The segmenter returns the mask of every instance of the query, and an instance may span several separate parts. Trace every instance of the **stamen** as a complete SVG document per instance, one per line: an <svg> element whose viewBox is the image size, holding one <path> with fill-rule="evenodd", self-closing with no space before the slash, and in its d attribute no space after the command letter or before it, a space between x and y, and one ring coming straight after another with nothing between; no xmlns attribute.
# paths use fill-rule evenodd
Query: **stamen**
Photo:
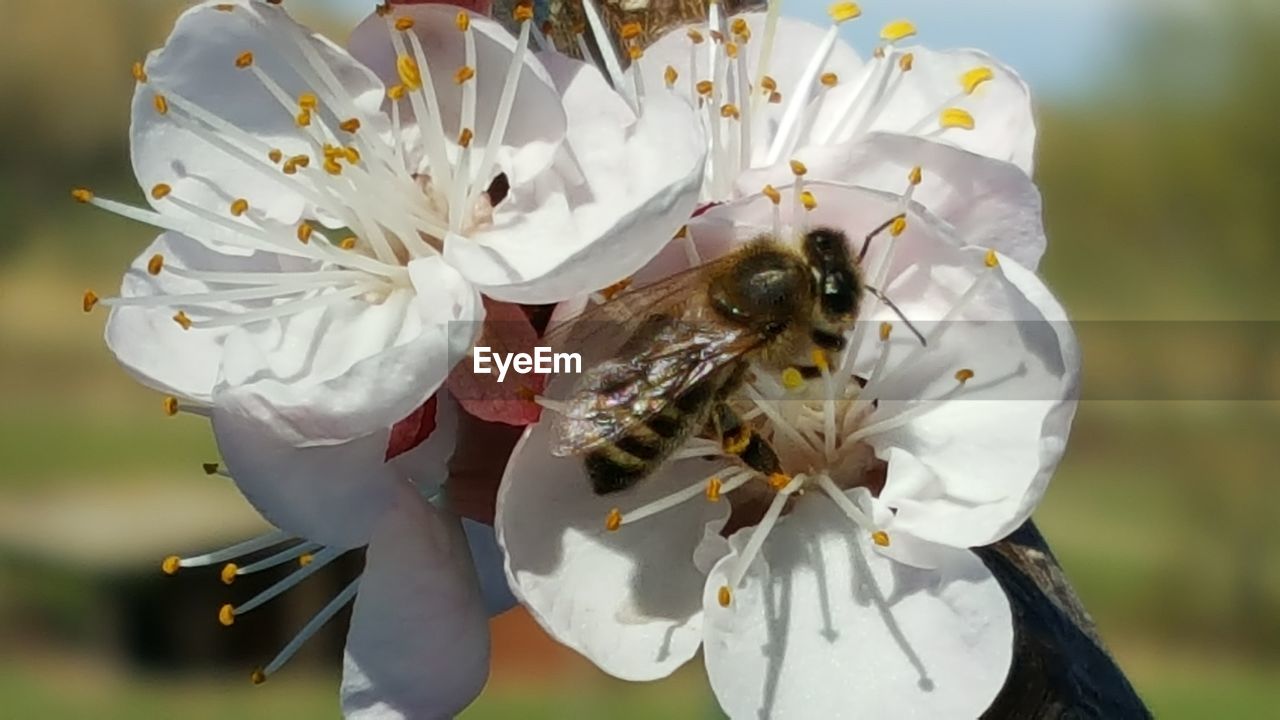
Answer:
<svg viewBox="0 0 1280 720"><path fill-rule="evenodd" d="M979 67L966 72L961 78L961 83L967 95L973 95L981 85L994 79L995 75L991 68L985 67Z"/></svg>
<svg viewBox="0 0 1280 720"><path fill-rule="evenodd" d="M839 78L837 74L833 72L826 72L819 78L819 82L824 86L829 88L837 86L839 82Z"/></svg>
<svg viewBox="0 0 1280 720"><path fill-rule="evenodd" d="M973 130L976 126L976 122L973 116L966 110L959 108L949 108L942 111L939 119L939 123L943 129L956 129Z"/></svg>
<svg viewBox="0 0 1280 720"><path fill-rule="evenodd" d="M141 61L135 61L133 64L131 69L133 78L139 83L146 83L148 79L148 76Z"/></svg>
<svg viewBox="0 0 1280 720"><path fill-rule="evenodd" d="M100 301L99 297L93 290L86 290L83 295L82 300L82 308L85 313L89 313L97 306Z"/></svg>
<svg viewBox="0 0 1280 720"><path fill-rule="evenodd" d="M959 370L955 374L955 378L961 385L965 384L975 376L975 374L973 370L967 368Z"/></svg>
<svg viewBox="0 0 1280 720"><path fill-rule="evenodd" d="M467 196L467 206L474 202L483 185L487 183L493 169L499 147L504 141L524 64L524 60L529 44L532 12L532 8L527 8L527 19L522 21L516 47L504 83L493 125L492 132L486 142L485 150L475 176L480 180ZM594 6L588 0L587 4L594 13ZM597 24L600 19L592 14ZM517 10L518 17L521 11L519 6ZM616 58L612 59L616 66Z"/></svg>
<svg viewBox="0 0 1280 720"><path fill-rule="evenodd" d="M265 570L270 569L311 554L324 548L320 543L304 542L285 549L268 557L235 570L235 575L240 576L253 574Z"/></svg>
<svg viewBox="0 0 1280 720"><path fill-rule="evenodd" d="M800 370L794 367L789 367L782 372L781 378L783 386L789 390L797 390L801 389L805 386L806 382Z"/></svg>
<svg viewBox="0 0 1280 720"><path fill-rule="evenodd" d="M276 530L250 539L213 552L187 558L180 558L176 556L168 556L162 563L162 570L169 575L177 573L180 568L202 567L220 563L270 547L289 540L293 537L282 531Z"/></svg>
<svg viewBox="0 0 1280 720"><path fill-rule="evenodd" d="M311 564L292 573L240 606L224 606L223 611L227 613L234 622L234 617L242 615L255 609L290 589L347 551L333 548L327 548L316 555L316 560ZM223 614L220 611L220 620Z"/></svg>
<svg viewBox="0 0 1280 720"><path fill-rule="evenodd" d="M624 514L617 508L612 509L607 516L605 525L606 529L612 532L623 526L634 523L678 506L699 496L708 497L710 481L718 478L726 468L721 468L715 473L691 485L629 511ZM751 471L737 470L726 480L722 480L718 490L719 494L726 494L738 488L753 476Z"/></svg>
<svg viewBox="0 0 1280 720"><path fill-rule="evenodd" d="M907 20L896 20L885 25L880 34L881 39L889 43L895 43L907 38L914 36L917 32L916 26L911 22Z"/></svg>
<svg viewBox="0 0 1280 720"><path fill-rule="evenodd" d="M184 311L179 311L171 318L184 330L190 330L193 325L193 321L189 317Z"/></svg>
<svg viewBox="0 0 1280 720"><path fill-rule="evenodd" d="M315 615L264 669L254 671L251 675L251 681L255 684L262 684L269 677L285 665L301 648L312 637L340 610L354 599L358 591L360 579L359 577L347 586Z"/></svg>
<svg viewBox="0 0 1280 720"><path fill-rule="evenodd" d="M798 475L777 492L761 520L755 528L742 554L739 558L727 588L722 587L722 590L739 587L747 571L762 547L764 542L780 517L790 497L804 483L805 475ZM725 598L731 599L731 594L720 592L721 605L726 607Z"/></svg>
<svg viewBox="0 0 1280 720"><path fill-rule="evenodd" d="M678 71L672 66L668 65L664 71L664 82L667 88L672 88L678 80L679 75Z"/></svg>
<svg viewBox="0 0 1280 720"><path fill-rule="evenodd" d="M160 254L154 254L149 260L147 266L147 270L150 275L155 276L159 275L164 266L164 257Z"/></svg>
<svg viewBox="0 0 1280 720"><path fill-rule="evenodd" d="M248 68L254 64L254 54L249 51L245 51L235 58L235 66L240 69Z"/></svg>
<svg viewBox="0 0 1280 720"><path fill-rule="evenodd" d="M888 534L883 531L874 531L871 536L872 539L875 544L881 547L888 547L890 544L890 539Z"/></svg>
<svg viewBox="0 0 1280 720"><path fill-rule="evenodd" d="M605 527L609 532L616 532L622 526L622 516L620 510L617 508L612 508L606 516Z"/></svg>
<svg viewBox="0 0 1280 720"><path fill-rule="evenodd" d="M732 601L732 590L727 586L721 586L718 590L717 599L720 606L726 608L730 606Z"/></svg>

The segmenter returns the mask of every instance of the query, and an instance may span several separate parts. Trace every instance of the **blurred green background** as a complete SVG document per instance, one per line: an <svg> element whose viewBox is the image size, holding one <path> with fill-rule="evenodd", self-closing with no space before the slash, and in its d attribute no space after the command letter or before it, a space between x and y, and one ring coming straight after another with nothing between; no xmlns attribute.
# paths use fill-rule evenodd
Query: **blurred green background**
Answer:
<svg viewBox="0 0 1280 720"><path fill-rule="evenodd" d="M246 672L267 659L339 585L339 579L318 577L272 614L222 630L213 619L219 605L253 588L225 588L212 572L160 578L158 558L238 539L260 523L221 479L203 476L198 463L217 457L202 422L162 416L157 396L135 385L113 363L100 340L103 315L83 316L78 308L84 288L112 289L130 258L150 239L147 229L71 204L67 190L85 184L110 197L140 198L129 171L126 138L130 62L161 41L179 5L138 0L72 0L52 5L3 0L0 17L9 32L0 52L0 135L4 140L0 193L0 488L0 693L7 717L108 718L335 716L342 620L266 686L250 687ZM1091 82L1041 101L1039 170L1051 243L1043 271L1076 319L1246 322L1208 343L1173 328L1169 341L1130 345L1083 330L1087 387L1143 388L1135 397L1178 397L1199 386L1221 389L1224 397L1278 397L1280 353L1270 321L1279 320L1280 137L1275 132L1280 103L1280 20L1272 7L1244 2L1178 3L1188 11L1134 13ZM1280 705L1280 443L1280 402L1089 401L1081 406L1068 455L1037 517L1113 651L1157 716L1165 718L1272 717ZM702 717L713 705L695 667L664 683L638 686L613 682L544 638L518 611L495 621L495 668L490 687L465 717ZM297 2L297 14L341 39L344 21Z"/></svg>

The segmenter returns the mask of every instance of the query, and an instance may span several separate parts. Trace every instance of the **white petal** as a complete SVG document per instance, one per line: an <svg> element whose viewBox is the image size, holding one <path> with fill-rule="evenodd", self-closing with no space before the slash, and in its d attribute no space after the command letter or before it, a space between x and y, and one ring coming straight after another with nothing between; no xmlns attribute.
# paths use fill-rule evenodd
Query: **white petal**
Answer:
<svg viewBox="0 0 1280 720"><path fill-rule="evenodd" d="M210 401L217 378L223 343L229 330L225 328L183 330L173 319L174 307L113 307L106 326L105 336L108 346L122 365L141 382L163 392L204 402ZM130 298L210 292L208 283L174 274L173 269L234 272L273 271L282 270L278 257L263 253L239 256L218 253L187 237L174 233L161 235L135 259L122 281L121 296ZM146 267L155 254L163 256L165 271L153 277ZM246 303L227 304L227 309L244 309Z"/></svg>
<svg viewBox="0 0 1280 720"><path fill-rule="evenodd" d="M359 297L277 320L255 323L228 335L222 369L223 379L216 393L220 401L233 404L237 413L252 417L285 441L297 445L338 443L389 427L416 409L440 387L453 364L464 355L484 313L475 291L437 255L412 262L409 269L414 289L396 289L379 303Z"/></svg>
<svg viewBox="0 0 1280 720"><path fill-rule="evenodd" d="M138 85L133 99L131 142L134 169L140 184L148 189L160 182L175 185L175 196L223 214L235 198L248 198L255 212L288 225L297 221L307 206L297 189L303 173L288 179L266 159L266 149L278 148L288 155L311 152L311 146L296 124L295 112L281 105L249 70L237 68L236 58L246 51L253 53L253 63L294 99L308 91L329 99L315 72L309 68L296 43L305 43L322 61L351 102L337 121L348 118L347 110L356 109L370 132L379 130L376 115L384 94L381 82L340 48L293 21L283 10L263 3L238 0L229 13L216 9L221 3L206 2L182 14L164 47L146 61L147 82ZM176 122L181 114L176 96L195 104L255 138L257 163L231 154ZM153 104L156 93L171 95L168 115L158 115ZM168 212L182 213L171 200L152 203ZM176 186L179 177L197 181Z"/></svg>
<svg viewBox="0 0 1280 720"><path fill-rule="evenodd" d="M1003 685L1012 657L1013 631L1009 605L999 585L974 554L953 550L935 572L898 565L871 550L868 538L823 497L810 494L774 530L726 609L718 604L718 590L753 531L743 531L731 538L736 552L723 559L707 580L705 657L711 685L727 714L732 718L976 717L985 710ZM885 600L883 605L873 599L877 590Z"/></svg>
<svg viewBox="0 0 1280 720"><path fill-rule="evenodd" d="M608 513L614 506L626 511L700 480L716 468L701 460L678 462L627 491L603 497L593 493L580 458L556 458L549 454L549 436L546 421L531 427L514 452L498 494L496 524L499 542L507 556L507 574L513 591L544 628L558 641L582 653L606 672L623 679L648 680L665 677L693 656L701 641L701 592L703 577L692 557L707 523L725 515L724 503L714 506L697 499L609 534L603 524Z"/></svg>
<svg viewBox="0 0 1280 720"><path fill-rule="evenodd" d="M215 404L211 423L222 458L241 492L266 520L289 533L330 546L348 548L366 545L378 520L387 512L406 485L399 470L384 460L388 436L386 431L338 445L299 448L288 445L254 420L233 414L234 410Z"/></svg>
<svg viewBox="0 0 1280 720"><path fill-rule="evenodd" d="M636 271L655 255L686 220L694 208L702 179L705 145L691 106L660 92L646 99L638 120L593 66L561 56L549 55L544 59L562 93L569 120L568 145L579 182L564 172L546 171L534 186L512 186L510 196L495 209L493 226L472 234L470 239L451 237L446 244L446 257L488 296L508 302L550 303L604 287Z"/></svg>
<svg viewBox="0 0 1280 720"><path fill-rule="evenodd" d="M1035 270L1046 247L1040 193L1029 177L1015 166L945 144L916 137L873 132L852 142L835 146L812 146L798 151L794 156L806 164L811 180L840 182L900 194L906 190L908 175L914 167L922 168L923 181L915 190L912 199L955 227L955 234L965 244L992 248ZM742 175L737 186L743 195L758 194L765 184L784 185L793 181L788 167L783 165Z"/></svg>
<svg viewBox="0 0 1280 720"><path fill-rule="evenodd" d="M516 110L500 143L502 166L513 184L523 183L547 168L564 137L567 119L547 72L531 51L525 53L514 103ZM463 98L462 87L454 81L454 73L466 63L463 34L456 27L457 6L434 4L397 4L393 17L409 17L416 21L411 31L419 37L428 66L420 70L430 73L439 104L444 135L451 142L459 136ZM470 25L476 44L476 75L470 82L476 83L476 123L472 151L481 152L491 142L501 94L516 46L516 39L495 20L471 13ZM389 85L400 84L395 50L391 42L387 18L373 14L354 29L348 45L354 56L377 73ZM408 126L416 125L411 103L405 99L400 107ZM478 184L487 188L490 178L482 178ZM412 48L406 40L406 47L412 55Z"/></svg>
<svg viewBox="0 0 1280 720"><path fill-rule="evenodd" d="M366 565L354 606L343 662L342 705L344 716L360 720L400 718L452 718L478 695L487 678L489 659L488 617L483 606L460 521L431 507L412 492L402 494L394 509L379 522L366 552Z"/></svg>
<svg viewBox="0 0 1280 720"><path fill-rule="evenodd" d="M860 126L826 127L822 125L833 116L825 115L815 124L811 137L815 144L846 142L856 138L854 132L884 131L925 136L998 160L1012 162L1028 174L1032 173L1036 132L1029 89L1016 72L981 51L973 50L936 51L921 47L902 48L879 63L893 63L888 89L868 118ZM952 107L966 110L976 119L974 130L960 128L942 129L938 121L942 111ZM972 95L967 95L961 79L966 73L979 68L989 69L995 77L978 86ZM902 75L895 65L904 53L914 54L913 70ZM856 93L863 89L851 84L847 89L837 88L833 93Z"/></svg>

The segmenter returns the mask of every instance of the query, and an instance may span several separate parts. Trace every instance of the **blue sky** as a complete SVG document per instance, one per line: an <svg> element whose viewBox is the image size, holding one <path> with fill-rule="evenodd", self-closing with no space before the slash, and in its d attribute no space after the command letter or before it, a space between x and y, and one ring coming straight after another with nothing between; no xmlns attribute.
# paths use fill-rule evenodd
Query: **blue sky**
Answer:
<svg viewBox="0 0 1280 720"><path fill-rule="evenodd" d="M1020 71L1037 94L1047 97L1067 97L1089 89L1106 71L1113 56L1113 49L1126 40L1136 3L1117 0L889 0L862 0L863 17L845 26L845 35L865 57L870 52L880 27L890 20L905 18L914 21L920 30L919 42L936 48L973 47L984 49ZM824 25L829 22L825 14L830 0L784 0L783 12ZM375 0L320 0L354 22L376 5Z"/></svg>

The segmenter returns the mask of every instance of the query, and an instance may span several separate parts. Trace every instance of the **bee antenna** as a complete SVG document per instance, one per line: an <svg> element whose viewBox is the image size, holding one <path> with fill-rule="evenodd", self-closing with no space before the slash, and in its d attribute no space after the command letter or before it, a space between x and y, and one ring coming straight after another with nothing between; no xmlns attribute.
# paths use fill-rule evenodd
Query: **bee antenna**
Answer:
<svg viewBox="0 0 1280 720"><path fill-rule="evenodd" d="M881 291L874 287L867 285L866 289L885 304L890 310L896 314L899 318L910 330L920 342L922 346L927 347L927 341L923 334L917 329L894 302Z"/></svg>
<svg viewBox="0 0 1280 720"><path fill-rule="evenodd" d="M860 263L864 260L868 252L872 240L887 230L905 216L902 215L896 215L886 221L866 235L860 251L857 258L857 262Z"/></svg>

